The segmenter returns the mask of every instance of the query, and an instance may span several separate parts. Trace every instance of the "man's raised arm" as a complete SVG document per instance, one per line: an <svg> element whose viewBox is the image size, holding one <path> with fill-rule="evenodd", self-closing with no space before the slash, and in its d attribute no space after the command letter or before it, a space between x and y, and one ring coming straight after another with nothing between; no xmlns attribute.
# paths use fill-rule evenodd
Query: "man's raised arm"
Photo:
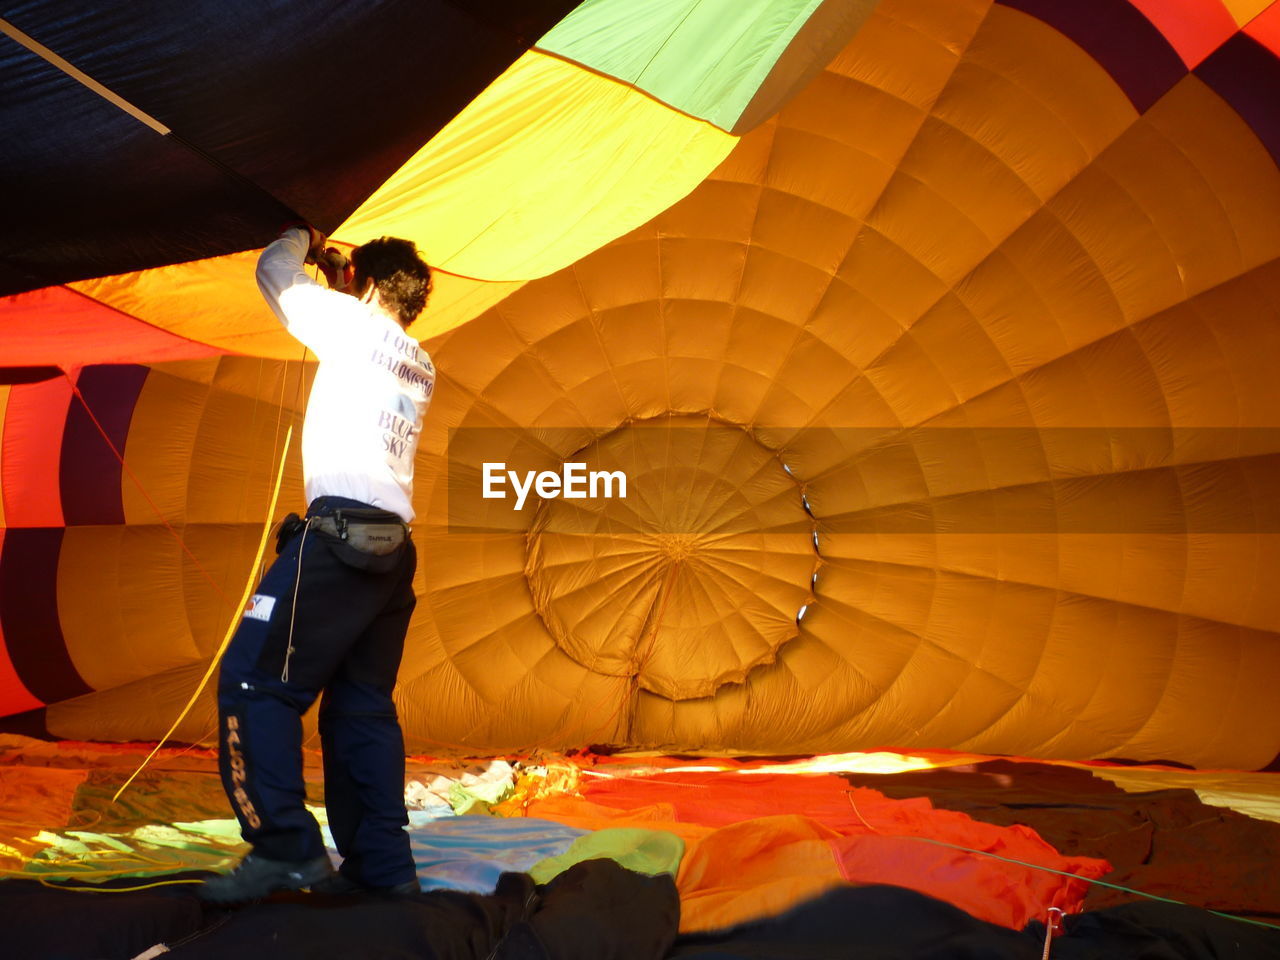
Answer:
<svg viewBox="0 0 1280 960"><path fill-rule="evenodd" d="M343 318L354 303L350 297L327 288L307 274L304 261L323 250L324 236L312 228L296 226L285 230L281 237L267 246L259 257L256 272L257 283L268 304L290 333L317 353L330 345L339 344L343 339Z"/></svg>

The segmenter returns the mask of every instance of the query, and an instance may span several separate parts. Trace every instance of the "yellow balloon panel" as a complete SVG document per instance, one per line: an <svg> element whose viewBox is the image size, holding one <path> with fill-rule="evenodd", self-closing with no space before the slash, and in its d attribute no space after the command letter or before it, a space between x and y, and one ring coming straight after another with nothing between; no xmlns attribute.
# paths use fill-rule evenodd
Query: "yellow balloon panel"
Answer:
<svg viewBox="0 0 1280 960"><path fill-rule="evenodd" d="M1270 5L1271 0L1223 0L1223 4L1239 25L1243 26L1247 24Z"/></svg>
<svg viewBox="0 0 1280 960"><path fill-rule="evenodd" d="M151 368L132 415L129 437L123 452L125 460L122 493L126 523L137 524L201 522L217 515L204 512L192 490L204 487L211 474L223 471L212 492L225 502L218 519L248 520L253 510L266 510L276 462L292 415L292 405L305 396L307 376L301 364L287 365L272 361L226 358L163 364ZM300 477L296 468L290 474L290 494L301 496ZM211 430L216 438L217 451L206 449Z"/></svg>
<svg viewBox="0 0 1280 960"><path fill-rule="evenodd" d="M206 661L197 661L188 665L157 673L123 685L50 705L46 713L46 726L53 736L68 739L126 740L157 739L167 731L196 687L207 666ZM217 742L217 708L212 684L204 692L172 737L179 742L202 743Z"/></svg>
<svg viewBox="0 0 1280 960"><path fill-rule="evenodd" d="M229 353L282 360L300 361L303 347L284 330L263 301L254 278L254 266L260 252L255 250L219 257L73 283L67 286L83 295L158 328ZM409 329L419 339L442 334L480 313L522 286L524 280L486 281L460 276L438 269L433 273L433 292L425 310Z"/></svg>
<svg viewBox="0 0 1280 960"><path fill-rule="evenodd" d="M64 641L79 675L95 690L114 688L187 663L200 656L186 615L188 608L179 543L162 526L96 526L67 528L59 558L59 615Z"/></svg>
<svg viewBox="0 0 1280 960"><path fill-rule="evenodd" d="M334 233L355 245L386 234L414 239L431 262L454 274L499 281L521 280L550 274L644 221L695 187L733 147L735 138L708 123L677 112L624 83L532 49L526 53L403 166Z"/></svg>
<svg viewBox="0 0 1280 960"><path fill-rule="evenodd" d="M1047 24L1015 9L997 4L991 7L933 108L934 119L964 135L1004 166L1043 203L1066 184L1138 118L1135 109L1104 68ZM987 191L980 176L973 186L957 183L951 192ZM918 152L918 162L939 161L923 150ZM975 204L978 217L987 215Z"/></svg>
<svg viewBox="0 0 1280 960"><path fill-rule="evenodd" d="M828 71L872 86L923 111L930 109L949 80L964 52L991 11L991 0L965 0L944 4L924 4L907 0L882 0L859 32L828 67Z"/></svg>
<svg viewBox="0 0 1280 960"><path fill-rule="evenodd" d="M212 345L231 352L282 359L299 358L301 349L276 320L257 289L254 273L258 250L73 283L68 286L131 317L199 343Z"/></svg>

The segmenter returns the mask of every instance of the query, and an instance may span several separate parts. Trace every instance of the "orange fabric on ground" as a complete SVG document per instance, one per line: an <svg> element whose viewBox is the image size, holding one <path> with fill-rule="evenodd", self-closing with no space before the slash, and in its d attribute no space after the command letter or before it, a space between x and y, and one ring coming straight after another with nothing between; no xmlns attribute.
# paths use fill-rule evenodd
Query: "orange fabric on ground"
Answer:
<svg viewBox="0 0 1280 960"><path fill-rule="evenodd" d="M582 793L586 798L604 806L628 808L656 803L669 803L676 818L712 826L720 826L765 816L799 812L841 833L849 832L861 823L847 796L849 784L839 776L827 775L743 774L731 773L685 773L673 772L658 776L638 778L593 779L582 783Z"/></svg>
<svg viewBox="0 0 1280 960"><path fill-rule="evenodd" d="M783 815L750 820L717 829L684 857L678 879L681 902L681 932L690 932L723 928L765 916L774 915L845 882L831 845L842 838L835 831L801 815Z"/></svg>
<svg viewBox="0 0 1280 960"><path fill-rule="evenodd" d="M684 860L679 877L683 931L714 929L777 913L842 883L899 885L944 900L985 921L1020 930L1031 920L1044 917L1049 906L1073 912L1080 910L1087 891L1087 881L1068 879L1052 873L922 841L922 833L893 836L865 832L847 837L806 817L791 814L745 821L712 831ZM1101 877L1111 866L1098 859L1061 856L1030 829L1018 826L1005 828L969 821L968 844L978 849L1091 878ZM968 817L943 811L932 811L941 822L940 834ZM923 800L910 818L923 828L919 815L928 805Z"/></svg>
<svg viewBox="0 0 1280 960"><path fill-rule="evenodd" d="M68 823L77 790L88 774L86 769L67 769L16 765L0 767L0 869L11 870L21 869L23 859L43 849L43 844L35 844L32 839L45 829L58 829Z"/></svg>
<svg viewBox="0 0 1280 960"><path fill-rule="evenodd" d="M676 819L674 811L669 804L658 803L627 809L604 806L579 797L560 796L533 801L525 810L526 816L551 820L573 827L589 830L623 827L632 827L666 831L679 836L686 846L686 858L703 840L714 832L714 828L700 824Z"/></svg>
<svg viewBox="0 0 1280 960"><path fill-rule="evenodd" d="M840 881L898 884L940 898L988 921L1018 929L1050 908L1080 909L1088 883L1048 871L1058 871L1096 879L1111 869L1103 859L1063 856L1028 827L988 825L959 812L936 809L926 797L895 801L874 790L850 787L841 777L723 773L674 773L651 777L593 780L582 785L584 795L600 807L722 828L704 837L688 851L679 878L685 929L710 929L786 908ZM558 819L554 808L542 808L538 815ZM998 860L997 856L1025 862L1026 866Z"/></svg>
<svg viewBox="0 0 1280 960"><path fill-rule="evenodd" d="M948 811L931 811L931 820L943 828L931 838L1035 865L1024 866L980 854L924 842L921 832L901 836L870 834L840 837L830 844L844 879L860 884L883 883L911 888L946 901L985 921L1020 930L1032 919L1043 919L1050 906L1073 912L1081 910L1089 883L1041 870L1036 865L1096 880L1111 870L1109 862L1088 857L1064 857L1029 828L1018 825L998 828ZM903 802L928 806L927 799Z"/></svg>
<svg viewBox="0 0 1280 960"><path fill-rule="evenodd" d="M527 815L590 830L624 826L666 831L681 837L686 849L676 881L681 901L681 932L715 929L777 913L845 881L830 845L840 834L808 818L794 815L752 819L720 828L679 820L672 804L660 801L630 808L601 805L579 797L561 796L534 801L526 808Z"/></svg>

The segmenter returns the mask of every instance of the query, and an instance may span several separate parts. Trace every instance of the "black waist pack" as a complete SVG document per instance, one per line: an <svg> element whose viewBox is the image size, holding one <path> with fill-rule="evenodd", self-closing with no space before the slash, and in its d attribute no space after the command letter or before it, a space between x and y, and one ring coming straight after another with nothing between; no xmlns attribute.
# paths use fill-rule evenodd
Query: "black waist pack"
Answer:
<svg viewBox="0 0 1280 960"><path fill-rule="evenodd" d="M314 516L309 519L310 531L318 535L326 544L333 555L346 565L372 573L385 573L396 567L409 538L409 528L396 513L368 508L349 508L343 507L330 514Z"/></svg>
<svg viewBox="0 0 1280 960"><path fill-rule="evenodd" d="M357 551L378 556L394 553L408 538L408 528L397 514L386 511L357 508L341 508L330 514L311 517L310 524L312 530L336 538Z"/></svg>
<svg viewBox="0 0 1280 960"><path fill-rule="evenodd" d="M341 508L331 514L315 515L307 520L292 512L286 516L277 530L276 553L280 554L291 540L306 530L324 541L332 554L348 566L374 573L389 571L398 563L400 552L409 539L409 528L396 513L368 508Z"/></svg>

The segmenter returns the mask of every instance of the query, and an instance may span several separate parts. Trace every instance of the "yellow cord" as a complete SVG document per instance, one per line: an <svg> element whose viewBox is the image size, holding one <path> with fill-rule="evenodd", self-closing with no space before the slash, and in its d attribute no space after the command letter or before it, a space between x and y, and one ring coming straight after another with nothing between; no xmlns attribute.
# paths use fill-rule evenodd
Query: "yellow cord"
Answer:
<svg viewBox="0 0 1280 960"><path fill-rule="evenodd" d="M124 791L152 760L188 714L213 674L239 625L242 614L256 584L255 574L264 555L272 526L293 430L291 423L286 432L266 520L259 543L242 596L222 641L203 676L184 708L166 733L137 768L113 796L112 803L116 802Z"/></svg>
<svg viewBox="0 0 1280 960"><path fill-rule="evenodd" d="M116 892L127 893L169 885L192 884L199 884L205 882L200 879L180 879L154 882L141 885L115 888L107 887L96 887L70 886L50 881L43 878L37 878L41 885L53 889L64 890L76 892L103 893L111 893Z"/></svg>

